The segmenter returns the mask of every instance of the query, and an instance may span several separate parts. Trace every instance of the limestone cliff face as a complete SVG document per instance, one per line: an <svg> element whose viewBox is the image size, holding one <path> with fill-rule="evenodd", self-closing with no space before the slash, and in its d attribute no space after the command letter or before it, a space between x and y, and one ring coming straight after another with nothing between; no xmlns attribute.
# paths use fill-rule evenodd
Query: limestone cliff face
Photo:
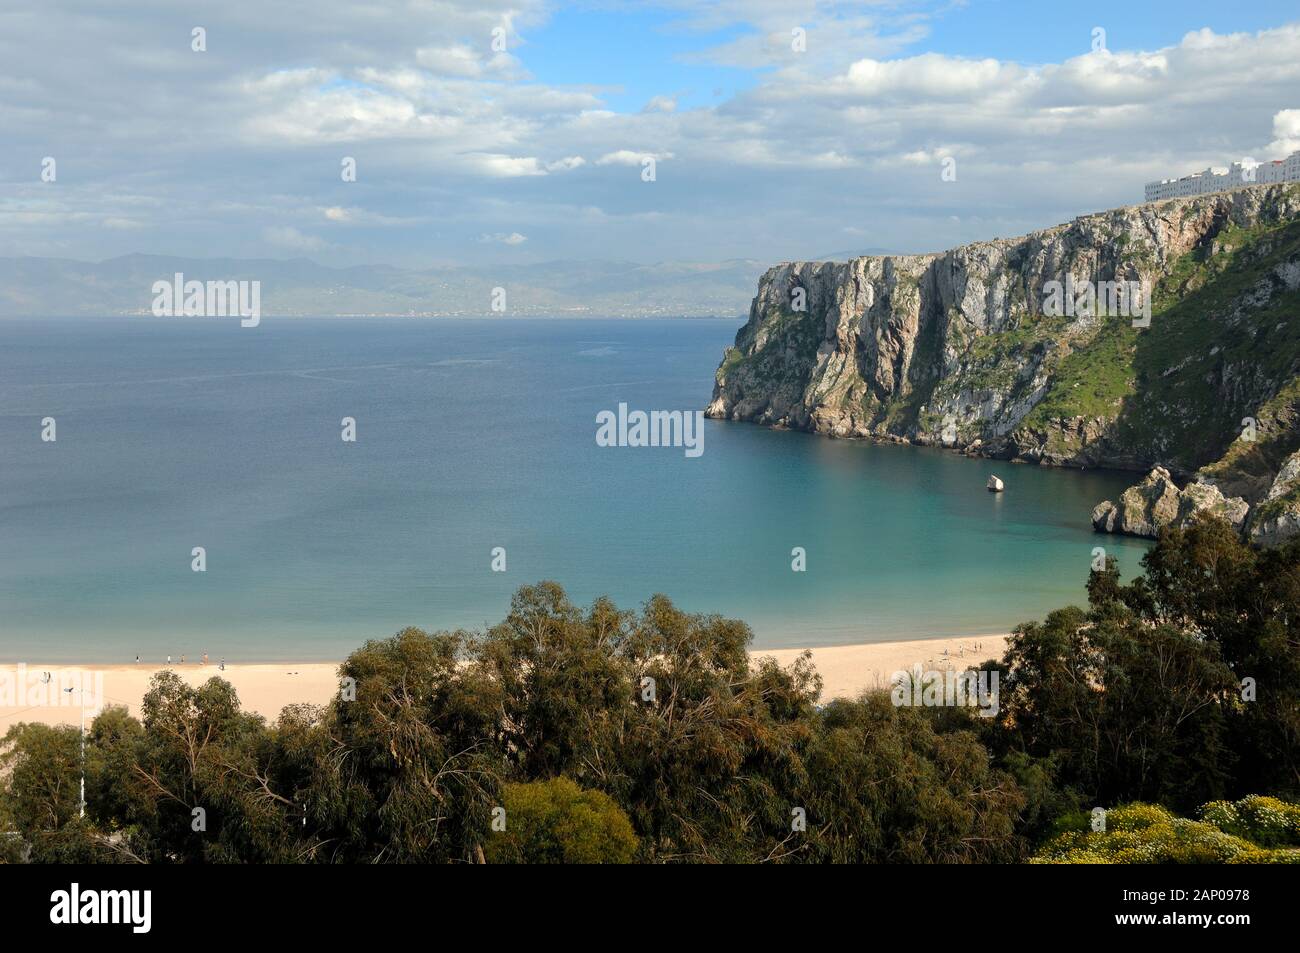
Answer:
<svg viewBox="0 0 1300 953"><path fill-rule="evenodd" d="M847 262L796 262L776 266L763 274L746 323L722 358L708 416L825 433L949 446L980 455L1065 466L1100 466L1147 471L1160 464L1181 480L1206 467L1201 479L1255 504L1269 490L1281 461L1300 444L1300 274L1300 186L1276 185L1116 209L1017 238L973 243L938 254L860 258ZM1052 314L1049 288L1064 282L1134 282L1152 289L1154 304L1149 327L1134 328L1129 315ZM1251 447L1241 448L1244 418L1252 418Z"/></svg>
<svg viewBox="0 0 1300 953"><path fill-rule="evenodd" d="M1161 403L1178 395L1141 374L1199 376L1197 386L1216 395L1210 403L1235 414L1271 397L1280 382L1251 363L1231 364L1226 356L1206 365L1182 326L1190 314L1168 314L1182 304L1200 307L1196 318L1224 330L1300 285L1300 261L1290 228L1300 214L1300 188L1272 186L1112 210L1018 238L974 243L939 254L783 264L764 273L746 323L719 368L709 415L846 436L889 438L970 448L982 454L1062 465L1147 469L1161 462L1184 474L1218 457L1239 422L1216 419L1207 443L1187 447L1180 427L1161 428L1159 416L1186 417L1200 408ZM1068 277L1077 282L1146 281L1156 292L1152 327L1136 331L1126 317L1046 315L1045 288ZM1249 270L1252 264L1268 266L1206 314L1206 288L1221 266ZM1279 230L1292 240L1286 255L1274 259Z"/></svg>
<svg viewBox="0 0 1300 953"><path fill-rule="evenodd" d="M1300 451L1288 456L1280 468L1267 494L1255 509L1250 530L1250 539L1267 546L1285 542L1300 535Z"/></svg>

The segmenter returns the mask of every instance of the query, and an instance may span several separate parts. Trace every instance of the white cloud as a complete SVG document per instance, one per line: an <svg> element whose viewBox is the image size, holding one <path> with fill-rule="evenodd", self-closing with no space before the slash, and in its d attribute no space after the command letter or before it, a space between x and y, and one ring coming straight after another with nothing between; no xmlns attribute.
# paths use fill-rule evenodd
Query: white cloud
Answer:
<svg viewBox="0 0 1300 953"><path fill-rule="evenodd" d="M1300 109L1285 109L1277 112L1273 117L1272 127L1274 139L1267 148L1267 159L1280 159L1300 149Z"/></svg>
<svg viewBox="0 0 1300 953"><path fill-rule="evenodd" d="M604 154L596 160L596 165L601 166L610 165L641 166L646 158L652 158L657 162L673 158L673 154L669 152L658 153L649 151L642 152L626 149L621 149Z"/></svg>
<svg viewBox="0 0 1300 953"><path fill-rule="evenodd" d="M553 162L547 163L545 167L548 172L557 172L570 171L586 165L586 160L580 156L569 156Z"/></svg>
<svg viewBox="0 0 1300 953"><path fill-rule="evenodd" d="M850 66L844 79L846 84L853 92L864 96L899 95L930 99L968 99L992 88L1014 82L1023 72L1018 66L991 59L973 60L930 53L910 58L883 62L870 59L859 60Z"/></svg>
<svg viewBox="0 0 1300 953"><path fill-rule="evenodd" d="M506 52L491 53L489 49L476 49L464 44L453 44L445 46L419 48L415 52L415 62L433 73L466 78L478 78L487 75L496 75L501 77L525 75L518 60Z"/></svg>
<svg viewBox="0 0 1300 953"><path fill-rule="evenodd" d="M420 224L428 220L423 216L403 216L382 214L360 207L329 206L317 210L327 221L334 224L364 226L410 226Z"/></svg>
<svg viewBox="0 0 1300 953"><path fill-rule="evenodd" d="M963 57L918 48L934 17L967 15L939 0L844 5L820 0L721 0L708 4L674 0L680 29L731 38L681 60L743 65L742 92L699 103L700 89L625 101L626 92L595 85L544 82L530 76L528 33L547 18L540 0L411 0L393 5L313 4L311 29L303 29L304 1L230 0L212 9L208 37L234 37L199 60L165 23L147 16L100 18L73 0L45 0L40 16L0 9L0 250L60 246L88 258L137 250L236 255L250 233L277 247L325 255L361 249L379 260L501 253L503 240L528 228L528 252L589 257L770 257L825 252L822 235L865 226L879 246L940 248L975 237L1013 233L1140 197L1142 182L1244 157L1274 158L1300 147L1300 26L1225 35L1199 29L1159 49L1088 52L1051 62ZM648 157L673 161L669 187L621 187L628 177L596 174L593 167L638 167ZM59 158L60 182L42 185L30 156ZM946 155L960 158L957 182L941 182L938 165ZM358 181L340 181L341 157L357 158ZM788 49L794 25L807 29L808 52ZM506 26L509 53L491 50L491 29Z"/></svg>
<svg viewBox="0 0 1300 953"><path fill-rule="evenodd" d="M518 232L511 232L509 233L503 233L485 234L480 236L479 241L485 243L497 243L512 246L520 245L524 243L528 240L526 236Z"/></svg>
<svg viewBox="0 0 1300 953"><path fill-rule="evenodd" d="M472 172L491 177L507 178L525 176L546 175L546 170L536 157L521 157L498 154L464 154L459 165L460 170Z"/></svg>

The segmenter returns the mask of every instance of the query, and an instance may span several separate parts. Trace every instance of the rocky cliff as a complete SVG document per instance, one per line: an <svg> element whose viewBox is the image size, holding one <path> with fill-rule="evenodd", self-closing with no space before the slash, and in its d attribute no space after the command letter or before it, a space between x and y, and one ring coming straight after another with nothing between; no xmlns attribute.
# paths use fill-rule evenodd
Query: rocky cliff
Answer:
<svg viewBox="0 0 1300 953"><path fill-rule="evenodd" d="M1300 445L1300 186L1276 185L1123 208L1091 215L1018 238L974 243L938 254L858 258L845 263L796 261L769 269L761 279L748 318L720 365L708 416L852 436L942 445L991 457L1066 466L1100 466L1146 471L1162 465L1181 483L1194 478L1254 505L1266 502L1284 462ZM1150 322L1139 315L1137 288L1148 291ZM1091 298L1074 295L1079 288L1095 290ZM1131 300L1114 293L1132 287Z"/></svg>
<svg viewBox="0 0 1300 953"><path fill-rule="evenodd" d="M1202 482L1193 482L1180 489L1164 467L1155 467L1143 481L1129 488L1122 494L1118 503L1104 501L1094 508L1092 515L1093 527L1099 531L1155 538L1165 526L1186 526L1203 513L1208 513L1226 521L1239 531L1243 530L1250 507L1241 497L1225 499L1218 487Z"/></svg>

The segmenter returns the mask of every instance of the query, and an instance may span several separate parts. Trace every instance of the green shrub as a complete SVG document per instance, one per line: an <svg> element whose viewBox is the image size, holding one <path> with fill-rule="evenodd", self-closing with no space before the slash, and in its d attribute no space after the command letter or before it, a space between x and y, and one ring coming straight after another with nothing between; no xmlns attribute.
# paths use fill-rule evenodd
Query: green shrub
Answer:
<svg viewBox="0 0 1300 953"><path fill-rule="evenodd" d="M505 785L502 792L505 811L505 830L490 834L484 854L490 863L629 863L636 853L637 840L628 817L612 798L600 791L582 789L569 778L559 777L546 781Z"/></svg>

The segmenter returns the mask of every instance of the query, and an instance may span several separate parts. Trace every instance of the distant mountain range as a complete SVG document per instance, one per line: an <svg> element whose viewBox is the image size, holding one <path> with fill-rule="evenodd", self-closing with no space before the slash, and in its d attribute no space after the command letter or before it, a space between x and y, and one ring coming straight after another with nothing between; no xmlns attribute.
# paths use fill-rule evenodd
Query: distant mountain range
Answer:
<svg viewBox="0 0 1300 953"><path fill-rule="evenodd" d="M333 269L305 259L199 259L133 254L96 262L34 257L0 258L0 317L37 316L106 316L150 313L153 283L183 272L186 280L260 280L262 314L272 316L475 316L492 314L493 288L504 288L508 316L740 316L746 313L765 263L740 259L715 263L665 262L648 265L619 261L557 261L526 265L465 266L410 269L375 264Z"/></svg>

